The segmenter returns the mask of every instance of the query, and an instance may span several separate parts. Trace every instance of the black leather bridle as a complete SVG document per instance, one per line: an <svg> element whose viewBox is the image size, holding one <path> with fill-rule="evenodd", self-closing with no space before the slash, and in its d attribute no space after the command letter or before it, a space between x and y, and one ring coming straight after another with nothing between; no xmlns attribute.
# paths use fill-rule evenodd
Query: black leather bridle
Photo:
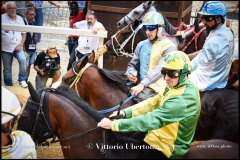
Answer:
<svg viewBox="0 0 240 160"><path fill-rule="evenodd" d="M40 101L39 103L29 99L29 102L39 106L36 118L34 124L33 130L31 134L31 137L34 137L36 130L37 124L39 120L41 114L47 127L49 132L48 131L48 135L52 135L52 137L53 139L49 142L45 140L42 144L42 146L51 145L49 144L60 142L71 140L75 138L80 137L98 129L98 127L93 128L83 132L77 133L73 135L65 137L60 139L56 139L57 136L55 135L53 130L50 126L50 124L47 120L46 115L44 113L43 109L44 103L44 99L46 95L47 92L55 92L55 89L53 88L48 88L44 90L43 90L41 94Z"/></svg>

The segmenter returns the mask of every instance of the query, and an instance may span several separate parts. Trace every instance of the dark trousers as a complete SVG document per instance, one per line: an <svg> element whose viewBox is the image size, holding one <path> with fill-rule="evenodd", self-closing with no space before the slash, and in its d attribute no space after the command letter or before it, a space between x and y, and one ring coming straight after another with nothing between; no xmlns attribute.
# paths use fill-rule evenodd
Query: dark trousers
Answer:
<svg viewBox="0 0 240 160"><path fill-rule="evenodd" d="M148 132L137 132L130 137L133 139L134 139L133 144L133 145L140 146L145 146L146 149L142 149L142 153L139 158L142 159L167 159L167 157L160 151L156 149L155 149L145 142L143 140L145 137L147 133Z"/></svg>
<svg viewBox="0 0 240 160"><path fill-rule="evenodd" d="M76 39L72 39L74 40L70 39L68 40L68 44L69 56L70 56L68 65L67 70L71 69L72 65L73 62L76 61L75 52L76 47L77 49L78 44L78 40Z"/></svg>

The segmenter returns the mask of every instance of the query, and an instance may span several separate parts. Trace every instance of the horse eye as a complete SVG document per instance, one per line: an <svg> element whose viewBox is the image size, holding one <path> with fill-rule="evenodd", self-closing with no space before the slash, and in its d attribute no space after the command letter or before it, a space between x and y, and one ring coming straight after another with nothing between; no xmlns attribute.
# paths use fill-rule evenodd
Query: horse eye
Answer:
<svg viewBox="0 0 240 160"><path fill-rule="evenodd" d="M137 13L137 16L139 12L137 11L135 11L132 13L136 15Z"/></svg>

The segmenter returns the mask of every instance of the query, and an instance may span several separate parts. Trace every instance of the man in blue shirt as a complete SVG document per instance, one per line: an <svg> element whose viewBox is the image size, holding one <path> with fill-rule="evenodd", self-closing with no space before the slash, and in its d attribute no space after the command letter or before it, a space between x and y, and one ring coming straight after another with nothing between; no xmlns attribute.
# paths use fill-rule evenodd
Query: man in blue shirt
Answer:
<svg viewBox="0 0 240 160"><path fill-rule="evenodd" d="M223 88L226 86L231 66L234 48L234 36L230 29L226 25L225 20L226 22L226 15L227 11L225 6L222 2L218 1L208 1L199 13L202 15L202 19L203 23L210 32L207 38L203 47L200 51L192 53L189 56L191 60L191 73L189 77L198 87L202 92L219 88Z"/></svg>

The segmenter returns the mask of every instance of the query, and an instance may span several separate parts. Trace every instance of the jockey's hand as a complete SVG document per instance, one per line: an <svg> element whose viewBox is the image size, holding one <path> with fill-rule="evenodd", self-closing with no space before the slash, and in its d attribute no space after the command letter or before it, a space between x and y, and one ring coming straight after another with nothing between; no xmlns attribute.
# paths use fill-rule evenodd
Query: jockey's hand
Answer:
<svg viewBox="0 0 240 160"><path fill-rule="evenodd" d="M129 81L133 83L134 85L137 81L137 77L132 75L128 75L127 77Z"/></svg>
<svg viewBox="0 0 240 160"><path fill-rule="evenodd" d="M109 117L110 118L114 116L117 116L118 115L118 111L114 111ZM121 110L120 111L120 116L122 113L123 117L125 117L125 111Z"/></svg>
<svg viewBox="0 0 240 160"><path fill-rule="evenodd" d="M139 84L138 85L131 88L130 91L132 95L138 95L144 88L145 87L144 84L141 83Z"/></svg>
<svg viewBox="0 0 240 160"><path fill-rule="evenodd" d="M182 36L181 31L176 31L178 32L174 35L177 36Z"/></svg>
<svg viewBox="0 0 240 160"><path fill-rule="evenodd" d="M107 118L103 118L98 124L97 127L100 127L106 129L111 129L112 120L111 122L111 120Z"/></svg>

